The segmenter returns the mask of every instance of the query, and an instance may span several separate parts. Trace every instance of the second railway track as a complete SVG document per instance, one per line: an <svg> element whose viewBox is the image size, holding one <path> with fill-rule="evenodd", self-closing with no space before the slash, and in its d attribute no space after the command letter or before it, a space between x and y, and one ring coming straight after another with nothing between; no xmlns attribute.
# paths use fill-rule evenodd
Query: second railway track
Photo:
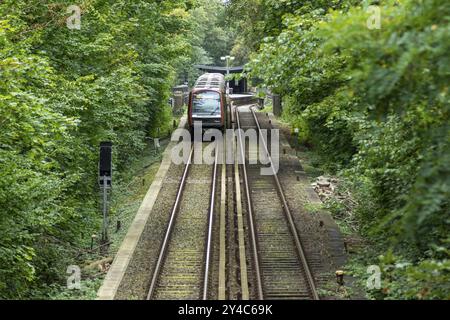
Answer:
<svg viewBox="0 0 450 320"><path fill-rule="evenodd" d="M256 286L256 294L258 299L319 299L314 280L300 238L281 185L276 174L267 176L260 174L261 164L249 164L243 163L242 172L247 201L250 238ZM257 130L263 149L269 155L270 165L274 166L268 150L270 141L265 141L260 133L261 128L254 110L250 108L249 112L241 112L236 109L236 117L238 128L245 130L251 128ZM249 155L246 149L242 137L238 133L238 142L243 154Z"/></svg>

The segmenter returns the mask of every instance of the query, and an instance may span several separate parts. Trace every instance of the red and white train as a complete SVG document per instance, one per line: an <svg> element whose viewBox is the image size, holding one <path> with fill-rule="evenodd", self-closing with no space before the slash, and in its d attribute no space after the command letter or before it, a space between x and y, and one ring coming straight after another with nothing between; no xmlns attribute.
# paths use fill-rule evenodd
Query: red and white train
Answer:
<svg viewBox="0 0 450 320"><path fill-rule="evenodd" d="M215 128L223 130L227 127L229 115L226 92L226 83L223 75L219 73L206 73L199 77L189 95L188 112L188 122L191 133L193 130L194 122L201 122L204 129Z"/></svg>

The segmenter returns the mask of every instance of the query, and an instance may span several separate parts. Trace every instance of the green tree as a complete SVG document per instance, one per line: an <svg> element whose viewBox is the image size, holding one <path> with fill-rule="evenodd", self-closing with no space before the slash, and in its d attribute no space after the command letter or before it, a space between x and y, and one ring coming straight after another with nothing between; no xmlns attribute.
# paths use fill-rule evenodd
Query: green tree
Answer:
<svg viewBox="0 0 450 320"><path fill-rule="evenodd" d="M171 0L165 1L85 0L78 3L81 10L81 29L70 29L66 26L67 10L72 1L5 0L0 3L0 144L0 298L30 298L48 284L63 282L67 266L72 264L85 243L84 235L91 234L98 230L100 219L96 191L98 143L103 140L111 140L114 144L114 168L118 175L143 149L146 137L168 126L171 116L167 104L167 99L184 56L189 56L194 49L190 42L192 1Z"/></svg>
<svg viewBox="0 0 450 320"><path fill-rule="evenodd" d="M301 1L290 1L270 8L271 1L257 2L269 11L264 13L268 20L261 21L257 33L266 35L248 67L252 76L264 79L264 85L286 96L286 117L305 126L306 138L320 155L325 168L346 176L351 181L358 205L356 212L363 227L361 231L365 236L384 244L384 248L392 247L397 257L388 262L405 260L412 264L409 268L392 271L397 280L390 286L402 289L390 291L394 297L447 298L450 290L447 285L446 290L423 274L427 268L435 268L436 275L446 277L449 252L449 222L450 174L448 166L450 154L450 105L448 95L448 77L450 73L448 60L450 27L448 22L449 8L444 0L426 1L384 1L381 7L381 29L369 29L367 24L370 14L367 10L368 1L360 5L350 1L337 4ZM290 13L281 14L284 5L301 5ZM425 293L417 293L425 287Z"/></svg>

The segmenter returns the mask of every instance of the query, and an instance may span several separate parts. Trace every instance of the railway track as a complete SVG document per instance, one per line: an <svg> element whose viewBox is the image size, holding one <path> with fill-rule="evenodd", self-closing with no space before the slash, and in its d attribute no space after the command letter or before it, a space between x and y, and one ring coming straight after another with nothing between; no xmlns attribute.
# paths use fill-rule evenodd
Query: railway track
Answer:
<svg viewBox="0 0 450 320"><path fill-rule="evenodd" d="M218 161L218 151L215 155L215 161L213 165L192 165L193 153L192 148L180 182L165 234L153 272L146 300L185 299L189 300L200 299L208 299L210 293L209 289L213 244L213 230ZM205 180L208 170L212 177L210 181ZM204 208L209 206L207 212ZM207 200L210 204L206 205Z"/></svg>
<svg viewBox="0 0 450 320"><path fill-rule="evenodd" d="M261 164L251 164L246 161L236 167L237 182L241 174L243 182L242 187L243 199L237 198L247 208L244 216L237 206L240 272L241 298L272 299L319 299L315 284L304 249L282 187L275 171L269 150L270 142L264 139L255 111L243 112L236 109L235 117L238 130L236 146L242 156L248 159L256 150L250 151L243 143L242 130L252 128L257 130L264 151L267 155L274 175L263 176L260 172ZM215 296L214 290L218 289L218 299L224 299L226 295L225 255L224 226L225 216L222 215L225 205L224 171L218 180L218 163L219 151L215 155L214 165L192 165L194 151L191 149L188 161L184 168L158 257L152 275L147 299L163 300L168 299L206 300ZM221 192L220 200L220 260L214 252L214 230L216 203L216 193L219 188ZM251 295L247 286L247 269L245 262L248 254L252 263L248 280L254 283ZM242 218L247 214L248 250L244 249L245 229L242 224ZM220 265L218 283L213 279L211 273L217 272L216 264ZM205 179L209 174L213 178ZM238 181L235 187L240 187Z"/></svg>
<svg viewBox="0 0 450 320"><path fill-rule="evenodd" d="M268 150L270 141L265 141L255 112L251 107L249 112L242 112L237 109L235 114L238 129L256 129L260 138L259 143L263 143L263 150L267 155L273 172L273 176L264 176L260 174L261 164L246 164L246 161L242 161L242 173L247 204L248 222L248 227L250 235L250 251L252 255L254 275L256 284L256 299L319 299L314 280L294 221L281 185L275 170L271 156ZM243 142L243 138L239 130L237 139L242 156L248 158L249 152Z"/></svg>

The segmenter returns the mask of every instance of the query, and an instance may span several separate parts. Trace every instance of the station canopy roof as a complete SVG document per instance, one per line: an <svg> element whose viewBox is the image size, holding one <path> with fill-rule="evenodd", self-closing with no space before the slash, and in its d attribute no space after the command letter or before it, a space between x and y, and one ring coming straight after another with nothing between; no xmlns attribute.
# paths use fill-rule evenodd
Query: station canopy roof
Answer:
<svg viewBox="0 0 450 320"><path fill-rule="evenodd" d="M220 73L225 74L228 68L224 67L207 65L195 65L196 68L201 70L202 71L212 73ZM235 67L229 67L230 73L242 73L244 69L244 66L239 66Z"/></svg>

